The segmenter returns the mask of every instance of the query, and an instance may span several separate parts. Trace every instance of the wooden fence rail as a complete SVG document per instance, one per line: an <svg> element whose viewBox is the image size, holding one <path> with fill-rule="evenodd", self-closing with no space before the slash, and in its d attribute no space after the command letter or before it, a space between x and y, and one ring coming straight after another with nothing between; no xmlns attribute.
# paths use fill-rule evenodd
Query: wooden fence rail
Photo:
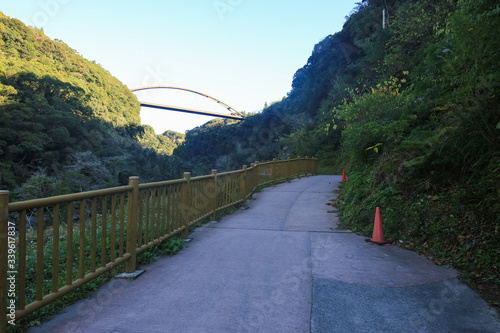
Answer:
<svg viewBox="0 0 500 333"><path fill-rule="evenodd" d="M120 264L125 263L125 272L130 273L136 271L136 255L179 233L187 239L189 227L208 217L214 219L217 212L234 205L243 204L259 186L297 177L316 174L318 160L311 158L279 160L252 163L251 167L244 166L241 170L222 173L213 170L211 175L191 178L189 173L185 173L183 179L143 184L139 184L139 177L130 177L129 185L113 188L18 202L8 203L9 191L0 191L0 332L15 321L47 305ZM36 259L28 254L36 253Z"/></svg>

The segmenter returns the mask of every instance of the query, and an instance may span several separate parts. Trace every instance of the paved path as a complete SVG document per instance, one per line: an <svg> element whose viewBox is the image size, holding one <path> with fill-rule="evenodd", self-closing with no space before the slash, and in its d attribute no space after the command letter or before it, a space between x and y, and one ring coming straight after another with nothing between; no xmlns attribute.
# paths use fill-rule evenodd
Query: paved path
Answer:
<svg viewBox="0 0 500 333"><path fill-rule="evenodd" d="M256 200L249 200L249 210L240 210L216 224L208 224L192 233L193 240L188 247L173 257L165 257L143 268L147 271L135 280L113 280L90 297L69 307L49 321L28 332L198 332L287 332L496 332L500 332L500 322L497 316L477 294L456 279L457 274L454 270L435 265L417 254L394 246L377 246L366 243L363 237L338 229L335 214L329 212L334 209L326 203L335 196L333 192L341 178L336 176L314 176L269 188L255 195Z"/></svg>

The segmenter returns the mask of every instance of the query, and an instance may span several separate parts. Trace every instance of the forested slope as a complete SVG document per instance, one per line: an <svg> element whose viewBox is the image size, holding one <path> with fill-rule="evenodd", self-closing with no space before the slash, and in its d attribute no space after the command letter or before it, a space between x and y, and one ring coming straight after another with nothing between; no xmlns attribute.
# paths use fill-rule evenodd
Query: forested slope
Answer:
<svg viewBox="0 0 500 333"><path fill-rule="evenodd" d="M191 161L201 161L231 168L270 157L319 156L323 172L347 171L348 180L338 201L340 215L344 226L368 236L372 232L375 207L381 206L386 235L400 245L415 249L432 257L439 263L449 263L462 271L464 277L497 302L500 265L500 98L499 90L500 72L498 58L500 54L500 4L494 0L363 0L347 20L342 31L327 37L316 45L305 66L296 72L288 96L240 124L227 126L223 124L189 133L179 155ZM196 150L201 139L214 142L206 154ZM383 28L383 9L386 13L386 23Z"/></svg>
<svg viewBox="0 0 500 333"><path fill-rule="evenodd" d="M7 17L0 13L0 188L13 191L13 198L23 199L86 190L127 183L130 175L139 175L145 181L180 177L179 160L167 156L178 144L177 137L157 136L151 127L140 125L139 102L127 87L99 65L85 59L61 41L54 41L45 36L41 30L26 26L18 20Z"/></svg>

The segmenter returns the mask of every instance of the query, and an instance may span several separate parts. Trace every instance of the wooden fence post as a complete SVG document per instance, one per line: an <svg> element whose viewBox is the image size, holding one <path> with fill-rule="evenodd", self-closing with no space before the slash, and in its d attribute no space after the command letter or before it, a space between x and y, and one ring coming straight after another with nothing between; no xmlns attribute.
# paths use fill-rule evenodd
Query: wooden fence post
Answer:
<svg viewBox="0 0 500 333"><path fill-rule="evenodd" d="M273 181L273 185L276 185L277 181L279 178L279 173L277 159L273 159L272 164Z"/></svg>
<svg viewBox="0 0 500 333"><path fill-rule="evenodd" d="M248 166L244 165L242 167L242 172L240 175L240 194L241 198L243 201L241 205L243 208L246 204L247 188L247 167Z"/></svg>
<svg viewBox="0 0 500 333"><path fill-rule="evenodd" d="M133 176L135 177L129 177L129 185L134 186L133 190L129 192L128 205L127 240L126 251L132 255L126 262L125 273L134 273L136 269L136 256L137 234L137 220L138 206L139 184L139 177Z"/></svg>
<svg viewBox="0 0 500 333"><path fill-rule="evenodd" d="M0 266L1 264L0 271L0 331L3 331L7 325L7 291L8 283L7 279L8 265L8 205L9 191L0 191Z"/></svg>
<svg viewBox="0 0 500 333"><path fill-rule="evenodd" d="M291 177L291 162L290 164L291 160L289 156L286 161L286 181L289 182Z"/></svg>
<svg viewBox="0 0 500 333"><path fill-rule="evenodd" d="M249 189L249 199L253 199L253 192L256 188L255 179L256 170L255 172L255 164L251 162L250 167L251 169L249 177L249 182L247 182L247 185Z"/></svg>
<svg viewBox="0 0 500 333"><path fill-rule="evenodd" d="M181 217L184 229L182 230L181 235L183 238L187 239L189 234L189 226L191 211L191 186L190 182L191 174L188 172L184 172L184 178L187 181L183 185L182 191L181 208Z"/></svg>
<svg viewBox="0 0 500 333"><path fill-rule="evenodd" d="M299 156L297 160L297 178L299 179L301 178L302 164L302 158Z"/></svg>
<svg viewBox="0 0 500 333"><path fill-rule="evenodd" d="M212 170L212 174L214 185L214 189L212 205L212 212L210 217L211 221L215 221L216 219L217 205L218 197L218 193L217 174L217 170L215 169Z"/></svg>

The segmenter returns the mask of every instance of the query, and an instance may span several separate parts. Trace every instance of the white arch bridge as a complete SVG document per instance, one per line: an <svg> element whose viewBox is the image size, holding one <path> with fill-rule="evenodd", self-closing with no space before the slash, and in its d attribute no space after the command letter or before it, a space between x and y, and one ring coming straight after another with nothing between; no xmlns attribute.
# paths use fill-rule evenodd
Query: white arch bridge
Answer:
<svg viewBox="0 0 500 333"><path fill-rule="evenodd" d="M214 112L200 110L181 107L149 103L140 101L142 107L146 107L165 110L172 111L203 115L222 118L240 120L244 120L245 116L233 108L221 101L213 97L203 93L193 90L184 88L168 86L154 86L150 87L143 87L130 90L133 92L147 90L164 89L186 91L185 92L191 93L205 97L219 104L228 110L231 114L226 114Z"/></svg>

